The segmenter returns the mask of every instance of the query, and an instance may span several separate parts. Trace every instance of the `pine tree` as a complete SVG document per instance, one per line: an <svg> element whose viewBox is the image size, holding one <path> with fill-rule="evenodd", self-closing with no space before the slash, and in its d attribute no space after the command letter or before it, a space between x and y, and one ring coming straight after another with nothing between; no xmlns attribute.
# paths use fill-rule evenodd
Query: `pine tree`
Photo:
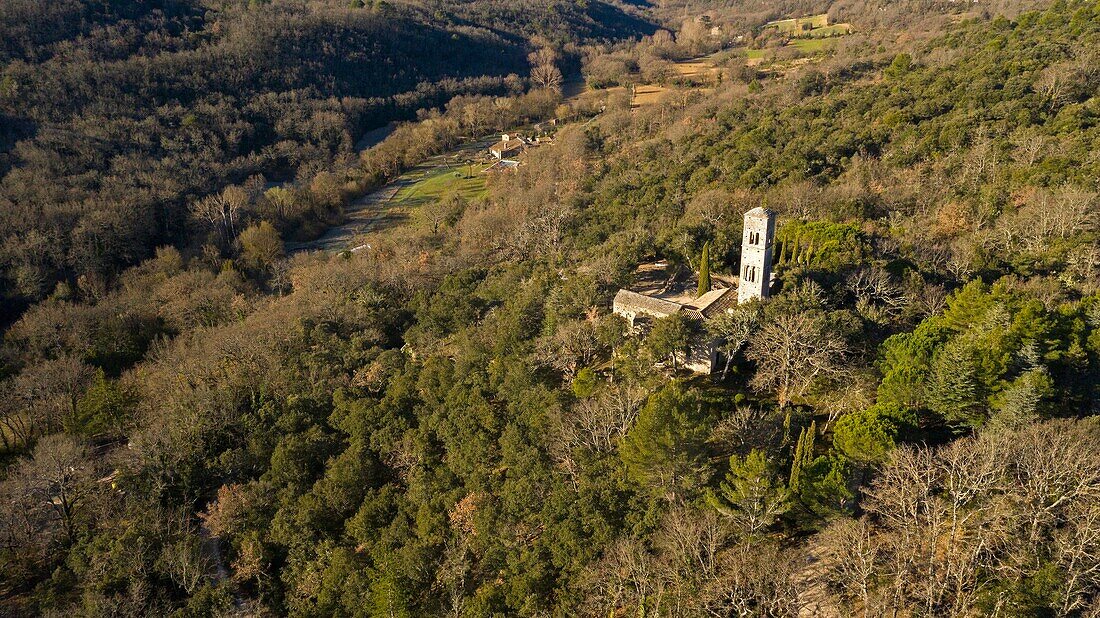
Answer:
<svg viewBox="0 0 1100 618"><path fill-rule="evenodd" d="M65 420L65 429L71 433L92 435L113 430L132 412L134 402L133 395L121 387L117 382L107 378L103 370L98 369L94 381L77 403L74 416Z"/></svg>
<svg viewBox="0 0 1100 618"><path fill-rule="evenodd" d="M708 492L706 501L721 514L731 519L742 532L751 536L762 532L787 510L789 493L774 476L772 467L762 451L754 449L743 459L735 455L730 458L730 468L716 492Z"/></svg>
<svg viewBox="0 0 1100 618"><path fill-rule="evenodd" d="M950 421L975 427L981 425L987 417L986 395L980 372L980 362L977 350L964 339L956 339L944 346L936 355L932 364L932 374L927 386L927 406Z"/></svg>
<svg viewBox="0 0 1100 618"><path fill-rule="evenodd" d="M634 425L626 435L620 449L620 456L629 477L642 486L655 489L660 493L681 493L702 483L706 466L703 444L707 436L706 425L700 403L675 382L651 396L639 413Z"/></svg>
<svg viewBox="0 0 1100 618"><path fill-rule="evenodd" d="M701 296L710 291L711 287L711 282L709 262L710 261L709 250L709 241L704 244L700 261L698 281L698 287L697 296Z"/></svg>

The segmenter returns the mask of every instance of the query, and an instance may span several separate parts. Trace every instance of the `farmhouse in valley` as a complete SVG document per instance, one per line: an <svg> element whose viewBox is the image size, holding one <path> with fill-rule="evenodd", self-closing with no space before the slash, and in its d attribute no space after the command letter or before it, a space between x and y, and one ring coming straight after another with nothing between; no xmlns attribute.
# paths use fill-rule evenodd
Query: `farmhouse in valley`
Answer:
<svg viewBox="0 0 1100 618"><path fill-rule="evenodd" d="M503 133L500 141L494 144L489 149L489 153L498 160L508 159L519 155L527 149L529 142L519 135L515 134Z"/></svg>
<svg viewBox="0 0 1100 618"><path fill-rule="evenodd" d="M773 245L775 229L775 215L772 211L758 207L745 213L740 274L739 278L711 275L711 288L699 296L698 274L685 267L674 268L664 261L641 265L635 273L635 282L630 289L620 289L613 300L613 312L627 319L632 333L645 335L654 320L679 314L690 320L705 321L733 308L740 303L767 298L770 292ZM697 373L710 373L720 366L716 343L704 335L692 345L690 353L683 363L686 368Z"/></svg>

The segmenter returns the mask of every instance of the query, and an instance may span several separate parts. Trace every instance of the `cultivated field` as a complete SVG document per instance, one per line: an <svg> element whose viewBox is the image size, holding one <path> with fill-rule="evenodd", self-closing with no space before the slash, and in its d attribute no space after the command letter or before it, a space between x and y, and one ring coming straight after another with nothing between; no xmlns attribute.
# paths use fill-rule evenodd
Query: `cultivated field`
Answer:
<svg viewBox="0 0 1100 618"><path fill-rule="evenodd" d="M687 83L690 88L708 87L720 78L721 70L716 64L717 54L673 63L673 67L679 79ZM684 89L684 87L668 86L657 84L640 84L635 87L631 104L632 109L650 106L657 104L669 93ZM609 89L610 93L616 89Z"/></svg>
<svg viewBox="0 0 1100 618"><path fill-rule="evenodd" d="M829 24L828 17L825 13L807 17L787 19L770 22L765 24L765 28L774 28L784 34L794 37L825 38L844 35L852 33L852 26L848 23Z"/></svg>
<svg viewBox="0 0 1100 618"><path fill-rule="evenodd" d="M418 206L426 202L433 201L452 193L456 193L468 201L485 196L486 190L486 176L480 172L486 166L482 163L464 164L446 163L442 165L422 170L418 168L410 173L412 183L401 187L391 201L399 206Z"/></svg>
<svg viewBox="0 0 1100 618"><path fill-rule="evenodd" d="M384 186L357 199L348 206L345 212L345 222L331 228L317 240L301 243L287 243L287 249L290 253L313 250L338 251L351 249L361 242L360 236L384 229L407 219L416 208L454 192L471 201L485 195L487 178L481 171L488 165L484 160L484 152L499 136L494 135L464 145L452 152L430 158Z"/></svg>
<svg viewBox="0 0 1100 618"><path fill-rule="evenodd" d="M801 18L795 18L773 21L765 24L765 28L773 27L784 33L795 34L802 32L808 29L823 28L828 26L828 18L827 14L820 14Z"/></svg>

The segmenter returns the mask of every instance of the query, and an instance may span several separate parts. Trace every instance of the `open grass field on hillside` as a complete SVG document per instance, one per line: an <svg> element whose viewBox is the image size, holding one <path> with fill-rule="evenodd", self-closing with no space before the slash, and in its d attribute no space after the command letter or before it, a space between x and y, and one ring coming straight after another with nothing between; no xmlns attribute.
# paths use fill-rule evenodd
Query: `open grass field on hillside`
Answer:
<svg viewBox="0 0 1100 618"><path fill-rule="evenodd" d="M486 177L481 172L482 165L450 164L428 169L418 168L409 173L413 176L413 181L399 190L393 198L393 203L404 206L415 206L438 199L451 192L456 192L467 200L478 199L486 194Z"/></svg>
<svg viewBox="0 0 1100 618"><path fill-rule="evenodd" d="M844 35L849 34L853 31L851 24L847 23L839 23L809 31L805 36L813 38L824 38Z"/></svg>
<svg viewBox="0 0 1100 618"><path fill-rule="evenodd" d="M829 24L828 17L825 13L802 18L795 18L775 21L765 24L765 28L775 28L780 32L795 37L824 38L849 34L853 31L851 24L845 23Z"/></svg>
<svg viewBox="0 0 1100 618"><path fill-rule="evenodd" d="M827 14L819 14L806 17L780 20L775 21L765 24L765 28L773 27L784 33L796 34L808 30L820 28L824 28L828 26L828 18Z"/></svg>
<svg viewBox="0 0 1100 618"><path fill-rule="evenodd" d="M659 85L651 84L646 85L640 85L636 87L632 101L632 108L644 107L656 104L662 99L665 94L671 91L671 88Z"/></svg>
<svg viewBox="0 0 1100 618"><path fill-rule="evenodd" d="M671 67L675 74L664 83L639 83L633 86L617 86L597 89L604 96L609 97L625 95L630 97L632 110L659 104L669 93L695 91L703 91L714 88L722 79L723 70L722 65L732 57L741 52L737 49L728 49L711 54L678 61L671 63Z"/></svg>
<svg viewBox="0 0 1100 618"><path fill-rule="evenodd" d="M707 79L712 78L718 74L720 70L715 66L711 56L702 58L674 63L674 67L678 75L683 78L690 79Z"/></svg>
<svg viewBox="0 0 1100 618"><path fill-rule="evenodd" d="M819 53L827 50L836 44L835 38L804 38L792 40L786 47L792 47L806 54L810 54ZM748 49L744 50L745 56L751 66L767 61L776 50L774 47L770 49Z"/></svg>
<svg viewBox="0 0 1100 618"><path fill-rule="evenodd" d="M813 38L809 39L799 39L792 41L790 45L805 53L816 53L826 50L835 44L833 40L822 38Z"/></svg>
<svg viewBox="0 0 1100 618"><path fill-rule="evenodd" d="M673 63L678 77L688 82L688 88L706 87L720 76L721 70L716 64L716 54ZM633 108L645 107L659 103L667 93L682 89L656 84L641 84L635 87L632 103Z"/></svg>

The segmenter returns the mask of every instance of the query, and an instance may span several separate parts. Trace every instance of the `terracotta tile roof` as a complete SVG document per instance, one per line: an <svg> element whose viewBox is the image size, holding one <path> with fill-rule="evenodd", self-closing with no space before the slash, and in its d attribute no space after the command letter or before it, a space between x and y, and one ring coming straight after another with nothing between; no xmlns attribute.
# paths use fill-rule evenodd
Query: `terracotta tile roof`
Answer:
<svg viewBox="0 0 1100 618"><path fill-rule="evenodd" d="M713 289L698 297L688 304L693 307L701 311L707 310L710 305L724 297L729 290L729 288L720 288L718 289Z"/></svg>
<svg viewBox="0 0 1100 618"><path fill-rule="evenodd" d="M704 319L704 314L697 309L691 307L685 306L681 312L687 319L700 321Z"/></svg>
<svg viewBox="0 0 1100 618"><path fill-rule="evenodd" d="M709 318L713 317L727 310L737 306L738 302L737 295L734 288L725 288L720 296L712 301L702 310L704 317Z"/></svg>
<svg viewBox="0 0 1100 618"><path fill-rule="evenodd" d="M507 141L500 141L489 148L490 152L499 152L503 153L521 149L525 146L525 142L522 139L514 138Z"/></svg>

